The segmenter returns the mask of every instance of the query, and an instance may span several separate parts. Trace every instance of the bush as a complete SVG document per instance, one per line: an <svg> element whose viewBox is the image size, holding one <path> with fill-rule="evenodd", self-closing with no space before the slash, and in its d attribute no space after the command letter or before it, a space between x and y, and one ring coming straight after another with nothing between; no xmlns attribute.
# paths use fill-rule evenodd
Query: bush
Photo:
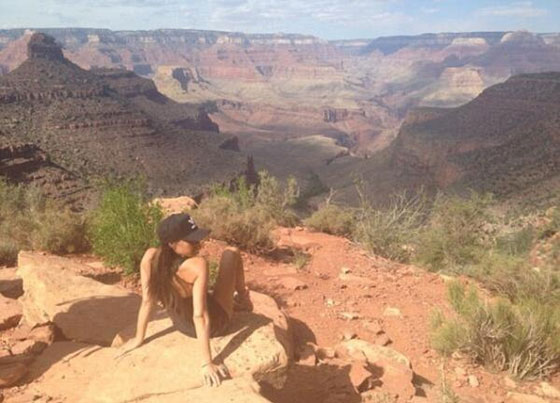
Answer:
<svg viewBox="0 0 560 403"><path fill-rule="evenodd" d="M192 214L201 227L205 227L211 230L213 238L220 239L250 251L259 252L271 251L274 247L274 243L271 237L271 231L278 225L292 225L297 222L297 218L290 210L290 206L295 203L297 196L297 184L291 177L283 187L274 177L263 171L259 173L260 184L257 190L252 186L247 185L243 177L239 178L234 188L230 189L223 186L218 186L214 188L210 196L202 201L199 206Z"/></svg>
<svg viewBox="0 0 560 403"><path fill-rule="evenodd" d="M490 303L483 303L474 289L467 290L458 281L449 285L449 299L454 310L457 314L456 319L447 319L440 313L435 314L432 321L433 330L432 343L435 349L446 356L458 350L469 354L475 361L498 370L506 370L520 379L542 377L558 369L560 360L560 340L557 336L559 331L560 308L529 299L513 304L506 300L500 299Z"/></svg>
<svg viewBox="0 0 560 403"><path fill-rule="evenodd" d="M353 238L375 254L394 260L405 262L409 261L414 252L413 242L417 237L426 216L427 206L423 192L409 198L405 192L393 197L392 201L388 207L381 209L375 208L366 200L362 196L362 204L356 215L356 222L353 233Z"/></svg>
<svg viewBox="0 0 560 403"><path fill-rule="evenodd" d="M560 274L546 268L538 269L532 267L529 263L526 258L522 257L509 255L496 251L490 251L484 256L479 264L475 266L471 275L478 280L488 289L506 297L514 302L530 298L535 299L542 303L560 304Z"/></svg>
<svg viewBox="0 0 560 403"><path fill-rule="evenodd" d="M353 232L355 220L354 213L351 209L329 203L326 203L316 211L308 218L304 222L305 225L315 230L334 235L345 236L350 236Z"/></svg>
<svg viewBox="0 0 560 403"><path fill-rule="evenodd" d="M446 269L457 272L463 272L467 266L479 263L486 252L494 246L495 242L494 231L492 227L495 222L494 218L488 210L492 199L489 195L483 196L471 192L471 197L466 199L455 196L447 196L439 195L436 199L428 223L421 231L417 242L416 259L420 264L432 270L439 270Z"/></svg>
<svg viewBox="0 0 560 403"><path fill-rule="evenodd" d="M60 205L54 201L46 198L39 188L10 185L0 179L0 264L15 264L18 251L23 249L47 251L60 254L78 252L87 249L88 245L86 240L84 218L80 215L72 212L67 208Z"/></svg>
<svg viewBox="0 0 560 403"><path fill-rule="evenodd" d="M122 266L127 274L139 271L139 264L144 253L148 247L157 245L156 227L159 221L164 217L160 205L148 203L143 195L142 186L137 182L125 182L127 183L105 185L99 206L92 211L88 227L88 232L94 253L102 257L107 264Z"/></svg>

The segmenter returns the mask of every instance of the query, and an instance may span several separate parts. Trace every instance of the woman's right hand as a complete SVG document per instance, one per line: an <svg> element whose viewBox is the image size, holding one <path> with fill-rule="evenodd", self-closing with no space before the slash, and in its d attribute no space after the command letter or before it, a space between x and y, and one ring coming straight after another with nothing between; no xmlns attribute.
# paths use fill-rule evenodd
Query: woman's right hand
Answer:
<svg viewBox="0 0 560 403"><path fill-rule="evenodd" d="M201 373L203 380L204 385L207 386L218 387L221 383L221 379L225 379L228 375L227 368L223 365L217 365L210 363L203 366L201 370Z"/></svg>

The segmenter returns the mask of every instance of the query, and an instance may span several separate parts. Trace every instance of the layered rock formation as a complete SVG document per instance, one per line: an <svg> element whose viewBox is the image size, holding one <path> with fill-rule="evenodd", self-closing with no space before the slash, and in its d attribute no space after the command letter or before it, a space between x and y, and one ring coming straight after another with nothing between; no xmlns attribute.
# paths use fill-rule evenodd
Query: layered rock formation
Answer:
<svg viewBox="0 0 560 403"><path fill-rule="evenodd" d="M187 191L192 194L199 192L202 186L214 181L228 181L242 170L243 156L219 147L229 138L218 133L218 128L199 106L173 102L158 92L153 83L130 72L110 70L85 71L62 57L61 50L50 37L36 33L29 41L29 59L12 72L0 78L0 146L3 150L1 164L2 172L15 181L33 182L35 178L43 178L54 186L53 192L62 197L72 189L80 187L80 179L88 180L93 176L134 177L140 175L147 176L151 192L169 194Z"/></svg>
<svg viewBox="0 0 560 403"><path fill-rule="evenodd" d="M434 110L418 110L404 124L394 144L392 165L403 175L417 178L419 183L423 182L441 188L452 186L459 188L469 187L502 195L512 195L532 189L547 189L549 184L557 180L560 173L560 89L560 72L514 76L504 83L489 88L473 101L459 108Z"/></svg>

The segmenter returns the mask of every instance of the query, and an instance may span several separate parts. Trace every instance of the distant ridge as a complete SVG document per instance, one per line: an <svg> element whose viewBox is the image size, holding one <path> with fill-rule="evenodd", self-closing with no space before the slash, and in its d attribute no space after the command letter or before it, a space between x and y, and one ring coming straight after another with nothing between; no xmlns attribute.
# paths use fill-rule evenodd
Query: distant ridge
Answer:
<svg viewBox="0 0 560 403"><path fill-rule="evenodd" d="M449 109L426 108L413 111L405 121L392 149L392 166L404 177L415 178L417 182L440 188L462 190L470 188L480 191L490 192L507 198L525 195L531 199L547 197L559 189L560 177L560 72L515 75L503 83L490 87L474 100L461 107Z"/></svg>

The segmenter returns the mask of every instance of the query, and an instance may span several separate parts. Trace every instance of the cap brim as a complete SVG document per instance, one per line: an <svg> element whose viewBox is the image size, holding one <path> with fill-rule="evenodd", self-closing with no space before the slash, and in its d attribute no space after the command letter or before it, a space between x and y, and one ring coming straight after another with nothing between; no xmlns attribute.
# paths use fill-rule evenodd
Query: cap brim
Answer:
<svg viewBox="0 0 560 403"><path fill-rule="evenodd" d="M199 242L204 239L210 234L210 230L206 229L198 228L193 231L181 239L188 241L195 242Z"/></svg>

